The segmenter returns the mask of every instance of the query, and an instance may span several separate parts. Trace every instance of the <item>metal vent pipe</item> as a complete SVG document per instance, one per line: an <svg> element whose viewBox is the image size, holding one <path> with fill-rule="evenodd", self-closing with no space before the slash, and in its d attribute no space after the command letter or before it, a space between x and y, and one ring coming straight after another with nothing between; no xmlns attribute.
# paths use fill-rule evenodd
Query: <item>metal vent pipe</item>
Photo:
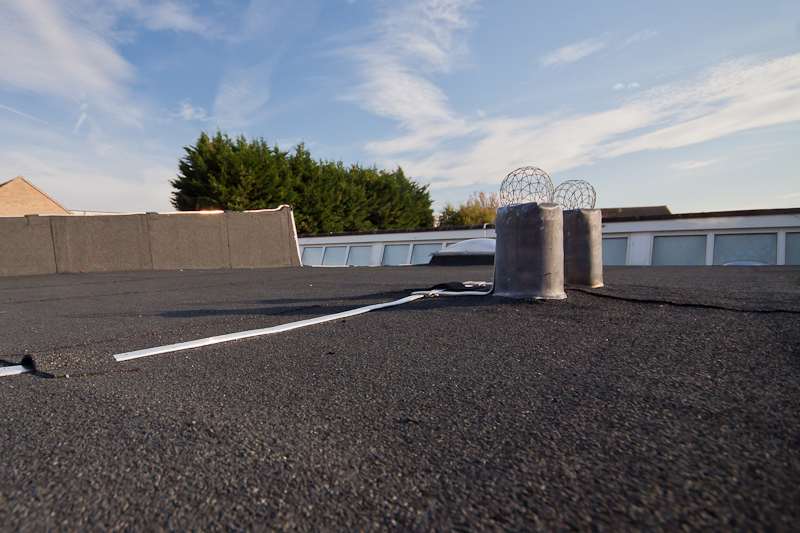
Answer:
<svg viewBox="0 0 800 533"><path fill-rule="evenodd" d="M560 205L545 203L529 203L498 208L496 220L496 241L494 295L522 299L532 298L539 299L562 299L567 297L564 288L564 254L562 209Z"/></svg>
<svg viewBox="0 0 800 533"><path fill-rule="evenodd" d="M564 267L565 283L571 285L596 288L603 286L602 247L602 215L600 209L576 209L563 211L564 253L565 263Z"/></svg>

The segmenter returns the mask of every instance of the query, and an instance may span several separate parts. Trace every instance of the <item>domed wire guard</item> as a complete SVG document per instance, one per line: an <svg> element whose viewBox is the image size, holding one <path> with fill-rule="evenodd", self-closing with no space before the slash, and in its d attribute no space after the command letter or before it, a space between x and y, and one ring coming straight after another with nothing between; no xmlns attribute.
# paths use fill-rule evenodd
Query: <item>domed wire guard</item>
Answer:
<svg viewBox="0 0 800 533"><path fill-rule="evenodd" d="M553 197L553 202L561 205L564 210L585 209L593 209L595 205L596 197L595 189L587 182L582 180L570 180L563 183L556 188Z"/></svg>
<svg viewBox="0 0 800 533"><path fill-rule="evenodd" d="M531 202L542 203L553 203L554 189L552 181L547 173L536 167L529 166L516 169L507 176L503 181L500 188L500 205L507 206Z"/></svg>

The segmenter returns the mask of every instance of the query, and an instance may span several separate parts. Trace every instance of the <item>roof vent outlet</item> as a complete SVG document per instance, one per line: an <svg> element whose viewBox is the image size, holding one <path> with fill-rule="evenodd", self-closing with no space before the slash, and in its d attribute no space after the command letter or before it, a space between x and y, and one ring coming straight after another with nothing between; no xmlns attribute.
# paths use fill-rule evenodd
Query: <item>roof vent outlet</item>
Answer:
<svg viewBox="0 0 800 533"><path fill-rule="evenodd" d="M497 211L494 295L522 299L566 299L564 288L564 243L562 206L550 203L528 203L502 207Z"/></svg>
<svg viewBox="0 0 800 533"><path fill-rule="evenodd" d="M603 286L602 248L602 215L600 209L571 209L563 212L564 266L565 283L569 285L595 288Z"/></svg>

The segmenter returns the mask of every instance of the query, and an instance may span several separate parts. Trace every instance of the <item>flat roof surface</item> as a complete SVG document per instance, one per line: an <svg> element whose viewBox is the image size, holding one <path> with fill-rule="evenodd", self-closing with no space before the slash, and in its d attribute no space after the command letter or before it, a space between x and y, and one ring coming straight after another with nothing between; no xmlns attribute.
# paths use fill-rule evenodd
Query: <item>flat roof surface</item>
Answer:
<svg viewBox="0 0 800 533"><path fill-rule="evenodd" d="M604 289L568 291L563 301L520 301L490 296L431 298L305 329L117 363L112 354L305 319L403 297L410 290L452 281L491 280L492 266L462 267L309 268L62 275L0 278L1 359L12 365L29 356L36 362L38 373L1 378L0 529L20 531L65 530L199 530L372 531L679 530L798 531L800 523L800 267L606 267Z"/></svg>

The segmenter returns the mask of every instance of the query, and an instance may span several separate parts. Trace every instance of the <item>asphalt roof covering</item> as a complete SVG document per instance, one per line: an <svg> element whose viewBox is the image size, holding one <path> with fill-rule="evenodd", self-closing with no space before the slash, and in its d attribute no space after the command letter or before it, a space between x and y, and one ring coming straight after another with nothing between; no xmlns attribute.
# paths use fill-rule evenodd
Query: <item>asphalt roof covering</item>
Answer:
<svg viewBox="0 0 800 533"><path fill-rule="evenodd" d="M800 531L800 367L800 267L607 267L604 289L570 290L562 301L518 301L495 297L435 298L290 332L119 363L110 358L115 353L302 319L405 296L405 289L453 281L491 280L491 267L480 267L314 268L61 275L0 279L1 358L11 365L30 355L40 372L1 379L0 530L147 530L276 529L288 531L676 530Z"/></svg>

